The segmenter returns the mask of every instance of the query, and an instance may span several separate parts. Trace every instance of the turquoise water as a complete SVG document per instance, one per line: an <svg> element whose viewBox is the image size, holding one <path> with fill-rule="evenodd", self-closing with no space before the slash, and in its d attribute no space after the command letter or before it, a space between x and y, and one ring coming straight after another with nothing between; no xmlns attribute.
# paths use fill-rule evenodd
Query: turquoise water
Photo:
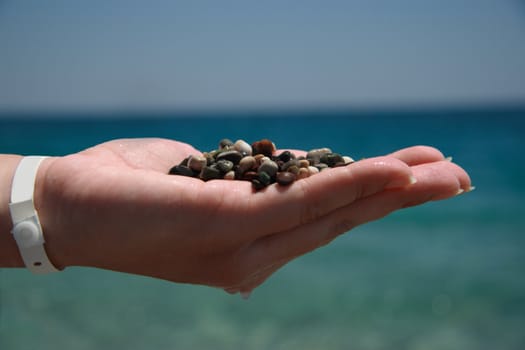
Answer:
<svg viewBox="0 0 525 350"><path fill-rule="evenodd" d="M222 113L218 115L108 115L95 118L87 114L71 118L53 118L49 116L3 116L0 120L0 153L64 155L113 138L160 136L188 142L202 150L214 149L219 138L255 140L269 137L281 148L310 148L325 146L357 158L379 155L410 145L425 144L436 146L468 170L477 189L473 192L450 200L403 210L384 219L358 228L339 238L330 245L290 263L254 292L248 301L208 287L174 284L149 278L83 268L71 268L62 273L48 276L34 276L23 270L0 269L0 349L152 349L232 349L523 349L525 345L525 208L523 199L525 194L525 109L451 110L434 111Z"/></svg>

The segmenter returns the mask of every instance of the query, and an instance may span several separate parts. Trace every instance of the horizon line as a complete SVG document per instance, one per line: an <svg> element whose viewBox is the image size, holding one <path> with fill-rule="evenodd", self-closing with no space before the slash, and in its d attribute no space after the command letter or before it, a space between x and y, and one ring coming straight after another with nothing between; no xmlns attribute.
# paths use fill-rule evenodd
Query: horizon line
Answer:
<svg viewBox="0 0 525 350"><path fill-rule="evenodd" d="M234 117L252 115L276 116L284 113L299 116L307 114L313 115L322 113L335 114L344 114L348 113L357 114L423 113L472 112L480 112L525 111L525 101L521 102L510 102L478 104L460 103L379 105L361 105L305 106L295 105L259 107L255 106L221 107L193 107L183 108L179 107L169 108L68 108L16 109L0 108L0 118L22 118L26 117L60 119L74 117L80 118L82 117L103 118L109 117L130 119L143 117L147 115L160 118L165 117L215 117Z"/></svg>

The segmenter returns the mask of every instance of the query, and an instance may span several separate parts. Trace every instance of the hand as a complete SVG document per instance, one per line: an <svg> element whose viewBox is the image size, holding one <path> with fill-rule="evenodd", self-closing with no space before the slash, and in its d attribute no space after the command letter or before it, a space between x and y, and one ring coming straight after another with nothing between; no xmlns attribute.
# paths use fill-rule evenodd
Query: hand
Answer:
<svg viewBox="0 0 525 350"><path fill-rule="evenodd" d="M334 168L295 182L286 188L274 184L256 193L247 181L219 180L204 182L198 179L167 174L170 167L189 155L200 153L188 144L162 139L131 139L111 141L72 155L44 160L37 179L35 200L46 238L46 248L52 262L60 268L71 266L88 266L155 277L176 282L200 284L222 288L231 293L247 293L262 283L275 271L291 260L328 243L341 234L361 224L378 219L396 210L434 200L446 199L471 188L470 179L464 170L446 159L434 148L419 146L401 150L386 156L362 160L345 167Z"/></svg>

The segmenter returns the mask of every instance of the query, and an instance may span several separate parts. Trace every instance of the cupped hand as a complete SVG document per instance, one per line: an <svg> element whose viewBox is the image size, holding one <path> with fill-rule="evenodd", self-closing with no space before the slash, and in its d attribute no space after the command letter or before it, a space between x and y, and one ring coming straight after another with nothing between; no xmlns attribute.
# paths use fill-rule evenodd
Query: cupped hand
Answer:
<svg viewBox="0 0 525 350"><path fill-rule="evenodd" d="M256 193L249 182L233 180L214 180L206 182L193 178L167 174L168 170L187 156L200 153L190 145L165 139L126 139L109 141L73 155L46 159L39 172L35 195L35 204L39 213L46 239L46 249L53 263L60 268L71 266L88 266L154 277L176 282L200 284L222 288L229 292L247 293L265 281L272 273L291 260L328 243L338 236L357 226L382 217L401 208L452 197L471 188L469 176L462 168L444 158L441 152L431 147L419 146L403 149L386 156L365 159L344 167L333 168L284 187L274 184Z"/></svg>

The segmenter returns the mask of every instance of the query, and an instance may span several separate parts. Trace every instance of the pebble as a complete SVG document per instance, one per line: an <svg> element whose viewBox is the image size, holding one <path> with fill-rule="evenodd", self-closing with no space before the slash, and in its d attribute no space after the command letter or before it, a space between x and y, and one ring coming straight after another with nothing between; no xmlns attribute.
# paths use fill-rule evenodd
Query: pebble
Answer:
<svg viewBox="0 0 525 350"><path fill-rule="evenodd" d="M203 168L203 167L207 165L207 160L205 157L201 156L190 156L187 162L188 166L188 167L197 172L200 172Z"/></svg>
<svg viewBox="0 0 525 350"><path fill-rule="evenodd" d="M293 165L289 167L285 170L288 172L292 173L296 175L299 173L300 168L296 165Z"/></svg>
<svg viewBox="0 0 525 350"><path fill-rule="evenodd" d="M216 156L216 160L218 161L222 159L228 160L232 162L234 165L238 165L240 161L243 157L241 153L235 150L232 150L228 151L222 152Z"/></svg>
<svg viewBox="0 0 525 350"><path fill-rule="evenodd" d="M340 164L344 164L344 160L342 156L336 153L324 153L320 158L320 162L328 165L328 167L334 167Z"/></svg>
<svg viewBox="0 0 525 350"><path fill-rule="evenodd" d="M192 170L188 167L184 165L176 165L170 169L169 174L172 175L192 176L194 176L194 174Z"/></svg>
<svg viewBox="0 0 525 350"><path fill-rule="evenodd" d="M308 169L310 176L313 175L314 175L320 172L320 171L317 167L313 166L309 166Z"/></svg>
<svg viewBox="0 0 525 350"><path fill-rule="evenodd" d="M282 170L284 171L288 171L288 169L292 166L299 167L299 161L296 160L296 159L292 159L282 165Z"/></svg>
<svg viewBox="0 0 525 350"><path fill-rule="evenodd" d="M216 179L239 180L250 181L255 190L260 190L274 183L284 187L296 181L314 175L329 168L351 164L355 161L350 157L341 155L333 152L328 148L320 148L309 151L306 156L296 156L292 151L284 151L277 155L275 145L272 141L265 139L250 144L243 140L238 140L234 143L229 139L223 139L219 141L218 149L198 155L191 155L170 169L168 173L174 175L179 175L199 178L205 181Z"/></svg>
<svg viewBox="0 0 525 350"><path fill-rule="evenodd" d="M276 174L278 170L278 166L277 163L271 160L266 160L259 166L258 171L259 173L263 172L267 173L270 177L274 177Z"/></svg>
<svg viewBox="0 0 525 350"><path fill-rule="evenodd" d="M225 138L225 139L220 140L219 145L219 149L228 149L235 144L229 139Z"/></svg>
<svg viewBox="0 0 525 350"><path fill-rule="evenodd" d="M251 156L252 154L252 146L243 140L237 140L233 146L233 148L239 152L244 156Z"/></svg>
<svg viewBox="0 0 525 350"><path fill-rule="evenodd" d="M271 157L276 150L276 148L273 142L267 139L262 140L254 142L251 146L252 148L252 154L256 155L257 154L262 154L268 157Z"/></svg>
<svg viewBox="0 0 525 350"><path fill-rule="evenodd" d="M297 179L296 178L295 174L288 172L278 172L276 176L276 182L280 185L285 186L289 185L295 181Z"/></svg>
<svg viewBox="0 0 525 350"><path fill-rule="evenodd" d="M299 168L299 170L297 174L297 179L301 179L306 178L310 176L310 173L308 169L306 168Z"/></svg>
<svg viewBox="0 0 525 350"><path fill-rule="evenodd" d="M314 149L309 151L306 156L307 159L312 159L314 164L320 162L320 159L323 154L332 153L331 149L327 148L320 148L318 149Z"/></svg>
<svg viewBox="0 0 525 350"><path fill-rule="evenodd" d="M348 156L344 156L342 157L343 159L345 164L347 165L352 163L355 162L354 159Z"/></svg>
<svg viewBox="0 0 525 350"><path fill-rule="evenodd" d="M258 179L263 185L267 186L271 183L272 179L272 177L267 173L263 171L262 171L258 173Z"/></svg>
<svg viewBox="0 0 525 350"><path fill-rule="evenodd" d="M251 169L255 168L257 162L255 158L251 156L247 156L243 158L242 158L239 163L239 168L238 168L241 173L242 174Z"/></svg>
<svg viewBox="0 0 525 350"><path fill-rule="evenodd" d="M225 159L222 159L216 162L216 166L221 172L225 174L226 173L233 169L234 166L233 162L230 161Z"/></svg>
<svg viewBox="0 0 525 350"><path fill-rule="evenodd" d="M328 165L323 163L317 163L319 164L315 164L315 166L320 172L326 169L329 169Z"/></svg>
<svg viewBox="0 0 525 350"><path fill-rule="evenodd" d="M202 169L202 170L200 174L200 178L205 181L211 180L214 179L219 179L223 177L221 172L220 170L213 166L207 166Z"/></svg>
<svg viewBox="0 0 525 350"><path fill-rule="evenodd" d="M285 163L292 159L293 155L290 151L284 151L277 156L278 160L279 160Z"/></svg>
<svg viewBox="0 0 525 350"><path fill-rule="evenodd" d="M308 168L310 166L310 162L306 159L303 159L299 160L298 164L300 168Z"/></svg>

